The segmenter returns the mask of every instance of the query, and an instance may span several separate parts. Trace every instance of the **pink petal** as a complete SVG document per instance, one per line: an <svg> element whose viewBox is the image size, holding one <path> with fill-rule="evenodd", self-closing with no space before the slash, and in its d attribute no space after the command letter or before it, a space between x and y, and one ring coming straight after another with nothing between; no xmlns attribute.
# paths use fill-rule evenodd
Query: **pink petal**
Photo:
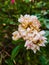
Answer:
<svg viewBox="0 0 49 65"><path fill-rule="evenodd" d="M15 2L15 0L11 0L11 3L14 4Z"/></svg>

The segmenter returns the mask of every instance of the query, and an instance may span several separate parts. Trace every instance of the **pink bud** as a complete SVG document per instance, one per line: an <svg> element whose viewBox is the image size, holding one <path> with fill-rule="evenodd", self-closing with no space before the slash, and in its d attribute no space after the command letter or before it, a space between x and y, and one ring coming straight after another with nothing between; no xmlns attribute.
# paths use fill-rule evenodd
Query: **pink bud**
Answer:
<svg viewBox="0 0 49 65"><path fill-rule="evenodd" d="M15 0L11 0L11 3L14 4L15 2Z"/></svg>

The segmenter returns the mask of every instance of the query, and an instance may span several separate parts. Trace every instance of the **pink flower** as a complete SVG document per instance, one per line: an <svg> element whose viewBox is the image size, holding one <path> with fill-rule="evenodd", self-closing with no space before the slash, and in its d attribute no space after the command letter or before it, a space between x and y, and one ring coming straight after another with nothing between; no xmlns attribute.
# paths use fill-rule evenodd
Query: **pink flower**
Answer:
<svg viewBox="0 0 49 65"><path fill-rule="evenodd" d="M15 2L15 0L11 0L11 3L14 4Z"/></svg>

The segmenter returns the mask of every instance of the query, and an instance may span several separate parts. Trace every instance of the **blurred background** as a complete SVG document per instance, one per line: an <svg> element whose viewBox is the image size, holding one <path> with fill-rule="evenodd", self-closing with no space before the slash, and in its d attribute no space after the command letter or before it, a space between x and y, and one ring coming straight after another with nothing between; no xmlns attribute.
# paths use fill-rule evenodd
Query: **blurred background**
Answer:
<svg viewBox="0 0 49 65"><path fill-rule="evenodd" d="M15 0L14 4L13 2L12 4L11 0L0 0L0 65L49 65L49 0ZM13 41L12 38L12 32L16 31L19 24L18 21L18 19L22 13L22 15L28 14L32 15L36 15L41 23L42 27L41 25L41 29L44 29L46 33L45 35L47 38L47 42L46 47L43 48L42 46L40 53L38 50L36 54L34 54L32 50L28 50L28 52L24 47L24 45L25 41L21 39L17 40L18 41ZM21 44L23 45L20 45Z"/></svg>

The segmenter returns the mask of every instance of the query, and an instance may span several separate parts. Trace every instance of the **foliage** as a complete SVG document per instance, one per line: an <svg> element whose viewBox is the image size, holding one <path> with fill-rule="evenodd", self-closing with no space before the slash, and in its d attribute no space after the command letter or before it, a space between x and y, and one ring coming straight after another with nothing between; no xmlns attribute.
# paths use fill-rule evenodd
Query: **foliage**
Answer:
<svg viewBox="0 0 49 65"><path fill-rule="evenodd" d="M10 0L3 0L5 1L1 0L0 1L0 65L28 65L26 64L31 65L49 65L49 9L48 11L49 7L49 1L47 0L35 0L33 3L31 0L31 2L28 0L23 0L25 1L21 0L15 0L15 2L13 5ZM41 51L37 51L37 52L35 55L32 50L28 50L28 52L24 47L24 40L20 39L16 41L13 41L12 38L12 32L16 30L19 24L18 21L18 19L22 13L23 16L25 14L36 15L40 21L42 26L41 25L41 29L44 29L46 32L45 36L47 37L47 42L48 40L46 47L45 48L41 48Z"/></svg>

